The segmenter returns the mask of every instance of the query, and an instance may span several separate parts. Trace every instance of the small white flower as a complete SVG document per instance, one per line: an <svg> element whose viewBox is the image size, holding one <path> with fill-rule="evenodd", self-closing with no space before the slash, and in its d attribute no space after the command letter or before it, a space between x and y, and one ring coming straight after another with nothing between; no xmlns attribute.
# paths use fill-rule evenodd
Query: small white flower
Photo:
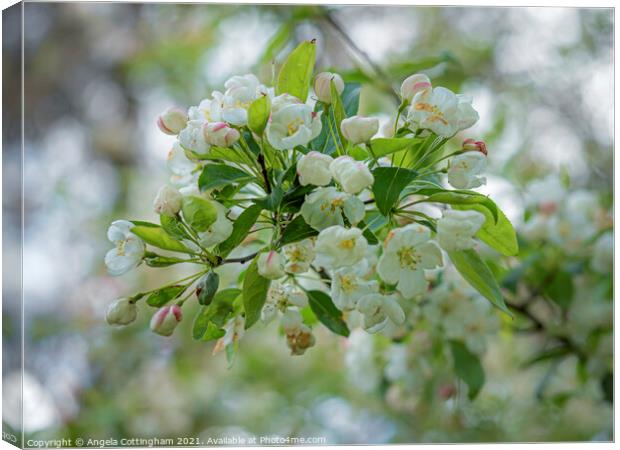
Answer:
<svg viewBox="0 0 620 450"><path fill-rule="evenodd" d="M304 103L298 98L289 94L285 93L275 97L271 101L271 106L270 113L273 114L279 112L283 108L290 105L303 105Z"/></svg>
<svg viewBox="0 0 620 450"><path fill-rule="evenodd" d="M479 187L486 184L486 177L479 176L486 170L487 161L485 154L477 152L468 152L455 156L450 162L448 173L448 180L451 185L458 189L470 189Z"/></svg>
<svg viewBox="0 0 620 450"><path fill-rule="evenodd" d="M442 257L440 249L435 243L430 241L430 232L426 227L415 224L411 224L404 227L395 229L389 233L384 244L384 251L379 260L377 267L377 271L382 280L391 284L397 284L397 288L405 298L409 299L425 291L428 283L425 278L424 270L433 269L442 265Z"/></svg>
<svg viewBox="0 0 620 450"><path fill-rule="evenodd" d="M443 217L437 221L437 238L440 245L445 251L463 250L468 249L473 247L475 243L473 237L480 229L486 220L484 215L479 212L471 210L448 210L443 213Z"/></svg>
<svg viewBox="0 0 620 450"><path fill-rule="evenodd" d="M179 134L178 139L182 146L187 149L199 154L204 154L208 151L210 147L205 138L204 128L205 122L197 120L190 120L187 125Z"/></svg>
<svg viewBox="0 0 620 450"><path fill-rule="evenodd" d="M402 99L407 101L411 103L415 95L421 92L428 93L432 90L432 86L429 77L423 74L417 73L419 74L414 74L405 79L401 85L400 93Z"/></svg>
<svg viewBox="0 0 620 450"><path fill-rule="evenodd" d="M592 254L591 267L596 271L603 274L612 272L613 264L613 249L614 251L613 233L610 231L601 235L597 240L594 246Z"/></svg>
<svg viewBox="0 0 620 450"><path fill-rule="evenodd" d="M457 94L458 105L457 106L456 127L456 131L461 131L471 127L477 122L479 118L479 114L475 110L472 105L473 100L471 96L461 94Z"/></svg>
<svg viewBox="0 0 620 450"><path fill-rule="evenodd" d="M167 185L163 185L158 192L153 205L156 214L174 216L180 211L182 204L182 196L180 192L173 187Z"/></svg>
<svg viewBox="0 0 620 450"><path fill-rule="evenodd" d="M363 236L361 230L356 228L347 229L341 226L336 225L325 229L320 232L317 239L315 250L317 255L316 259L316 263L321 266L331 268L336 268L344 266L349 266L361 261L364 256L367 246L367 241Z"/></svg>
<svg viewBox="0 0 620 450"><path fill-rule="evenodd" d="M395 295L384 295L376 293L364 295L358 302L357 309L363 316L363 328L370 333L375 333L382 330L390 321L397 325L402 325L405 321L405 314L402 308L398 302Z"/></svg>
<svg viewBox="0 0 620 450"><path fill-rule="evenodd" d="M314 239L304 239L306 240L286 245L282 249L285 259L284 269L286 273L297 274L305 273L310 269L310 265L314 259L315 255L314 246Z"/></svg>
<svg viewBox="0 0 620 450"><path fill-rule="evenodd" d="M299 181L302 186L305 186L309 184L317 186L325 186L329 184L333 178L329 168L333 158L328 155L313 151L312 151L301 157L297 163L297 172L299 177Z"/></svg>
<svg viewBox="0 0 620 450"><path fill-rule="evenodd" d="M307 195L301 209L301 213L305 221L311 226L319 231L334 225L344 225L343 214L348 220L350 224L354 225L363 220L365 213L364 203L356 197L339 191L333 187L317 188L311 194Z"/></svg>
<svg viewBox="0 0 620 450"><path fill-rule="evenodd" d="M214 122L221 121L222 103L223 94L219 92L215 91L211 99L203 99L198 106L190 107L188 113L189 119L204 122Z"/></svg>
<svg viewBox="0 0 620 450"><path fill-rule="evenodd" d="M353 145L367 142L379 131L379 119L372 117L365 117L356 115L342 120L341 125L341 130L344 137Z"/></svg>
<svg viewBox="0 0 620 450"><path fill-rule="evenodd" d="M247 110L252 102L261 96L269 93L268 89L260 83L258 79L252 74L240 76L234 76L225 82L225 86L226 90L223 95L214 93L214 97L219 97L221 100L221 119L236 126L243 126L247 124Z"/></svg>
<svg viewBox="0 0 620 450"><path fill-rule="evenodd" d="M166 110L158 117L157 124L159 128L163 133L171 135L176 135L185 128L188 120L188 116L182 109L175 107L171 107Z"/></svg>
<svg viewBox="0 0 620 450"><path fill-rule="evenodd" d="M331 104L332 100L331 93L331 81L333 81L338 94L342 94L345 86L342 77L336 73L326 72L322 72L315 77L314 84L314 90L318 100L326 104Z"/></svg>
<svg viewBox="0 0 620 450"><path fill-rule="evenodd" d="M284 313L281 321L281 325L286 335L288 345L293 355L303 355L308 348L312 347L315 343L315 339L310 328L306 325L302 323L301 315L297 310L289 309Z"/></svg>
<svg viewBox="0 0 620 450"><path fill-rule="evenodd" d="M290 104L282 107L277 110L272 112L266 128L266 135L269 142L274 148L281 150L292 149L299 145L304 146L319 135L321 131L321 112L317 113L313 111L311 106L301 103L299 104Z"/></svg>
<svg viewBox="0 0 620 450"><path fill-rule="evenodd" d="M167 158L167 165L169 169L173 174L181 177L185 177L189 175L198 168L199 165L187 158L185 151L179 142L180 141L175 141L172 148L168 153Z"/></svg>
<svg viewBox="0 0 620 450"><path fill-rule="evenodd" d="M333 272L331 288L331 297L335 305L341 310L351 310L355 308L359 299L365 295L371 293L377 293L379 287L377 282L373 280L368 281L360 277L358 271L353 267L344 267Z"/></svg>
<svg viewBox="0 0 620 450"><path fill-rule="evenodd" d="M127 298L122 298L109 305L106 315L107 322L111 325L128 325L137 319L137 308L134 302L131 301Z"/></svg>
<svg viewBox="0 0 620 450"><path fill-rule="evenodd" d="M278 311L285 313L289 308L293 307L302 308L308 305L308 297L304 291L293 285L288 284L284 285L274 280L270 285L267 295L266 301L261 312L261 319L264 323L268 323L276 317Z"/></svg>
<svg viewBox="0 0 620 450"><path fill-rule="evenodd" d="M105 258L105 262L109 274L113 276L118 276L123 274L140 264L144 255L145 250L145 246L142 240L129 231L134 227L133 223L123 220L113 221L107 232L108 239L117 246L106 253Z"/></svg>
<svg viewBox="0 0 620 450"><path fill-rule="evenodd" d="M152 331L163 336L169 336L173 334L175 328L182 319L182 310L177 304L169 306L165 306L161 308L153 315L150 323L150 327Z"/></svg>
<svg viewBox="0 0 620 450"><path fill-rule="evenodd" d="M217 211L217 217L215 222L205 231L198 234L202 247L210 247L218 244L224 241L232 234L233 228L233 223L227 218L228 210L223 205L218 202L211 200L211 202L215 207Z"/></svg>
<svg viewBox="0 0 620 450"><path fill-rule="evenodd" d="M444 137L451 137L457 130L458 99L456 95L448 89L441 87L437 87L429 94L423 91L416 94L413 99L408 116L408 121L415 123L419 128L432 130L435 134Z"/></svg>
<svg viewBox="0 0 620 450"><path fill-rule="evenodd" d="M261 253L258 258L257 263L258 272L262 277L270 279L275 279L282 278L285 274L280 254L277 252L272 250L268 252Z"/></svg>
<svg viewBox="0 0 620 450"><path fill-rule="evenodd" d="M210 122L204 126L205 138L208 143L215 146L224 147L230 147L239 140L240 134L236 129L232 128L223 122Z"/></svg>
<svg viewBox="0 0 620 450"><path fill-rule="evenodd" d="M355 160L348 156L340 156L333 161L330 165L330 170L334 178L342 187L344 191L350 194L356 194L368 187L372 186L374 179L373 175L365 164Z"/></svg>

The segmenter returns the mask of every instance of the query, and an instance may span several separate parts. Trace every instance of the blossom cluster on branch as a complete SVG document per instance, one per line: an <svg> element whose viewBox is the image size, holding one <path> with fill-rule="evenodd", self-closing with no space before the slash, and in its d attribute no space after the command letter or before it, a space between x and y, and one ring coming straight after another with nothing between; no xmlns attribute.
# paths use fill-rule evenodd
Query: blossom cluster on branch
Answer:
<svg viewBox="0 0 620 450"><path fill-rule="evenodd" d="M111 224L107 236L114 245L104 259L111 275L120 275L143 263L153 268L185 263L196 265L197 273L159 288L119 300L109 307L107 322L124 326L135 320L139 300L157 309L151 320L152 331L169 337L183 317L183 305L193 297L202 305L192 325L195 340L217 340L216 349L234 349L248 327L277 319L292 354L302 354L316 343L313 329L321 324L337 334L347 337L354 326L373 334L391 327L407 327L412 304L429 290L429 283L450 262L460 276L495 307L510 315L496 279L476 250L481 241L502 255L517 255L518 249L514 228L492 199L473 190L485 184L487 149L484 142L470 137L455 146L452 137L475 124L479 117L472 105L472 98L432 84L425 74L414 74L401 82L401 102L386 137L379 137L379 119L358 115L360 86L328 71L313 76L316 46L313 41L302 42L285 60L273 87L265 86L253 75L234 76L210 96L188 110L169 108L156 121L162 132L177 137L167 158L172 179L158 191L153 205L161 223L119 220ZM220 286L217 268L224 264L249 264L235 284ZM471 339L461 333L454 339L468 343L457 348L468 356ZM442 216L431 216L428 205L438 205Z"/></svg>

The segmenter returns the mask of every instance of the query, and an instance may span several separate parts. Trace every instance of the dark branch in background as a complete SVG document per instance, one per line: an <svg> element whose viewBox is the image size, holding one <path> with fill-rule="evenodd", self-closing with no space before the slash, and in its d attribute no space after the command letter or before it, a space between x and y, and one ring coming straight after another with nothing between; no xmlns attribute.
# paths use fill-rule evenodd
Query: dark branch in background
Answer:
<svg viewBox="0 0 620 450"><path fill-rule="evenodd" d="M259 252L256 252L242 257L225 259L223 262L224 264L229 263L244 263L255 258L258 253Z"/></svg>
<svg viewBox="0 0 620 450"><path fill-rule="evenodd" d="M367 63L374 72L379 81L381 81L385 88L399 105L401 101L399 94L394 89L391 82L391 78L379 65L375 63L365 51L360 48L346 32L344 29L332 15L329 11L326 11L323 18L354 52L363 60Z"/></svg>
<svg viewBox="0 0 620 450"><path fill-rule="evenodd" d="M262 175L265 182L265 187L268 195L272 192L271 186L268 175L263 154L261 152L258 156L258 163L260 164L261 170Z"/></svg>

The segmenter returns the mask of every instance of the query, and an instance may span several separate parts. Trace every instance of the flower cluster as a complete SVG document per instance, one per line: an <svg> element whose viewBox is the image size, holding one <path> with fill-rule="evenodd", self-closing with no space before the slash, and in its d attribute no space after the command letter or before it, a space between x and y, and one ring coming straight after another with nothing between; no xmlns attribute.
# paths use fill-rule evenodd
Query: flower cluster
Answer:
<svg viewBox="0 0 620 450"><path fill-rule="evenodd" d="M195 107L167 109L156 121L162 132L175 137L167 159L172 178L156 195L153 208L160 222L115 221L107 234L115 247L104 258L111 275L120 275L142 263L154 268L186 263L198 266L196 274L114 303L107 314L110 324L125 325L135 320L139 300L159 309L152 317L151 330L168 337L183 317L183 304L193 296L201 306L193 324L193 336L200 341L218 340L217 348L234 346L255 322L269 323L277 318L292 354L301 355L316 342L314 334L320 323L336 334L348 336L351 328L359 327L371 334L410 328L407 311L427 293L429 282L451 262L462 277L498 308L507 311L493 275L476 248L484 244L507 256L518 252L512 226L491 199L470 189L483 185L487 154L485 142L471 138L452 139L479 119L471 98L434 85L425 74L415 74L403 81L400 92L401 100L388 138L379 136L379 118L358 115L359 87L334 73L324 72L312 77L316 50L314 42L302 42L283 63L275 87L264 86L254 75L234 76ZM226 287L219 286L218 268L226 264L241 264L244 269L238 281ZM476 352L475 321L459 324L456 336ZM436 214L429 213L431 203Z"/></svg>

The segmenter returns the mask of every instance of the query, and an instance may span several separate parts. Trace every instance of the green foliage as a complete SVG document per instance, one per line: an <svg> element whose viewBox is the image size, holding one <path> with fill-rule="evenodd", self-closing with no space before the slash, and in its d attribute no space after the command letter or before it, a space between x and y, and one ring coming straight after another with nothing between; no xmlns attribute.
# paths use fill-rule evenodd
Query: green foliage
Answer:
<svg viewBox="0 0 620 450"><path fill-rule="evenodd" d="M465 345L461 342L452 340L450 344L454 365L456 375L464 381L468 387L468 396L471 400L475 399L485 383L485 375L484 370L477 355L469 351Z"/></svg>
<svg viewBox="0 0 620 450"><path fill-rule="evenodd" d="M185 230L181 221L177 216L160 215L160 219L161 227L172 237L179 240L185 239L189 239L191 237L186 230Z"/></svg>
<svg viewBox="0 0 620 450"><path fill-rule="evenodd" d="M333 80L330 80L330 90L332 102L329 108L330 118L334 132L339 141L340 148L344 149L347 145L347 141L341 129L341 121L347 117L341 97L337 90Z"/></svg>
<svg viewBox="0 0 620 450"><path fill-rule="evenodd" d="M374 182L372 188L377 207L384 216L390 215L392 209L397 203L400 197L402 191L416 176L415 172L407 169L396 167L378 167L372 171L374 178Z"/></svg>
<svg viewBox="0 0 620 450"><path fill-rule="evenodd" d="M307 98L312 77L316 56L316 45L314 41L304 41L288 56L280 70L276 85L276 95L287 93L296 97L305 102Z"/></svg>
<svg viewBox="0 0 620 450"><path fill-rule="evenodd" d="M260 136L263 132L269 118L271 106L269 96L264 95L251 103L248 112L248 127Z"/></svg>
<svg viewBox="0 0 620 450"><path fill-rule="evenodd" d="M219 286L219 275L211 270L201 278L198 283L196 289L196 293L198 298L198 302L202 305L209 305L213 299L216 293Z"/></svg>
<svg viewBox="0 0 620 450"><path fill-rule="evenodd" d="M201 197L193 196L187 196L183 198L182 209L183 216L185 220L191 227L200 232L206 231L217 219L217 209L210 201Z"/></svg>
<svg viewBox="0 0 620 450"><path fill-rule="evenodd" d="M307 292L309 300L309 305L319 321L329 329L335 333L345 337L349 336L350 332L346 324L342 318L342 313L333 303L330 297L322 291L313 290Z"/></svg>
<svg viewBox="0 0 620 450"><path fill-rule="evenodd" d="M473 287L496 307L509 315L512 315L506 305L498 284L495 278L489 268L474 250L464 250L460 251L452 251L448 253L452 262L463 278Z"/></svg>
<svg viewBox="0 0 620 450"><path fill-rule="evenodd" d="M154 307L160 307L164 305L184 292L187 287L186 285L174 285L172 286L168 286L150 293L146 300L147 304Z"/></svg>
<svg viewBox="0 0 620 450"><path fill-rule="evenodd" d="M299 215L286 226L279 241L280 246L300 241L307 238L312 237L317 235L319 232L307 224L301 215Z"/></svg>
<svg viewBox="0 0 620 450"><path fill-rule="evenodd" d="M189 249L179 241L174 239L162 228L156 225L153 226L139 225L134 227L130 230L133 233L145 242L158 248L162 249L188 253Z"/></svg>
<svg viewBox="0 0 620 450"><path fill-rule="evenodd" d="M208 164L203 169L199 178L198 183L200 190L203 192L231 184L236 183L246 183L254 179L253 176L237 168L222 164Z"/></svg>
<svg viewBox="0 0 620 450"><path fill-rule="evenodd" d="M486 205L468 204L470 205L453 205L453 209L471 210L475 210L485 215L486 219L484 224L478 232L477 237L488 245L502 254L508 256L516 256L519 252L519 248L516 233L510 221L501 210L497 207L497 222L489 209Z"/></svg>
<svg viewBox="0 0 620 450"><path fill-rule="evenodd" d="M224 289L217 293L210 304L201 307L194 320L192 336L195 340L208 341L218 339L224 336L225 332L222 328L233 311L233 302L241 293L240 289Z"/></svg>
<svg viewBox="0 0 620 450"><path fill-rule="evenodd" d="M377 158L389 155L406 149L419 142L419 140L415 138L375 138L370 141L373 153Z"/></svg>
<svg viewBox="0 0 620 450"><path fill-rule="evenodd" d="M257 261L258 255L247 268L243 282L243 304L245 312L245 328L248 329L258 321L262 309L266 300L267 293L270 285L270 280L262 277L258 272Z"/></svg>
<svg viewBox="0 0 620 450"><path fill-rule="evenodd" d="M235 221L233 225L233 230L230 236L223 242L219 244L217 248L220 256L225 257L240 244L241 244L248 235L252 227L256 222L262 210L261 205L252 205L243 211Z"/></svg>

